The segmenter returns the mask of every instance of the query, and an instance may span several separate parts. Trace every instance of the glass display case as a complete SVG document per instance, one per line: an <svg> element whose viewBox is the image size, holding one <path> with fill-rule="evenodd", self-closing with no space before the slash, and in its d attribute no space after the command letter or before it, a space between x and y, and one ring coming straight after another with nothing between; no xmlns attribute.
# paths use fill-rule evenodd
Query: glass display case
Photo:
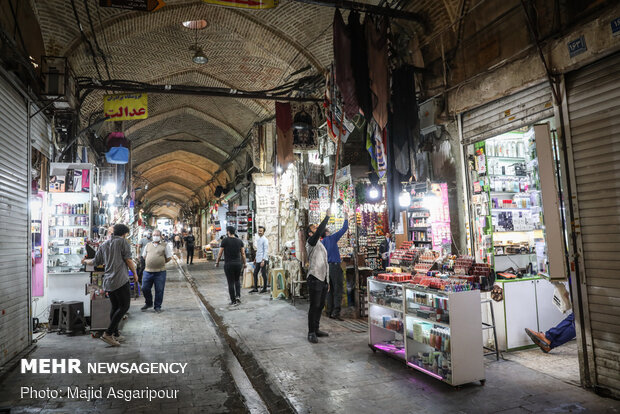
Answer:
<svg viewBox="0 0 620 414"><path fill-rule="evenodd" d="M369 345L373 351L379 350L390 354L403 360L407 359L406 358L404 339L403 302L403 288L402 284L376 280L375 278L367 278L368 288L369 322Z"/></svg>

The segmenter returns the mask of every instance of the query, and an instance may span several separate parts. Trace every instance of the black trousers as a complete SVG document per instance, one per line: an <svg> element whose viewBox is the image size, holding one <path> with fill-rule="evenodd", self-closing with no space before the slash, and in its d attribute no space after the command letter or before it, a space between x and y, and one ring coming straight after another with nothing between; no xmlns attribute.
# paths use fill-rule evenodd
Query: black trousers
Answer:
<svg viewBox="0 0 620 414"><path fill-rule="evenodd" d="M118 334L118 327L120 322L129 309L130 307L130 286L129 282L114 291L107 292L111 303L110 320L109 328L105 331L110 335Z"/></svg>
<svg viewBox="0 0 620 414"><path fill-rule="evenodd" d="M343 292L344 281L342 268L340 263L329 263L329 282L330 288L327 297L327 315L335 317L340 315Z"/></svg>
<svg viewBox="0 0 620 414"><path fill-rule="evenodd" d="M308 312L308 333L316 333L319 329L320 320L323 307L324 308L327 291L327 282L318 280L314 275L309 275L307 279L307 284L310 304Z"/></svg>
<svg viewBox="0 0 620 414"><path fill-rule="evenodd" d="M193 264L194 251L194 245L188 245L187 248L187 262L188 264L191 263Z"/></svg>
<svg viewBox="0 0 620 414"><path fill-rule="evenodd" d="M227 279L228 287L231 303L235 303L236 299L240 297L241 288L240 279L242 268L242 264L239 262L234 262L232 263L225 263L224 268L225 274Z"/></svg>
<svg viewBox="0 0 620 414"><path fill-rule="evenodd" d="M263 285L263 289L267 290L267 284L268 286L267 279L268 262L266 259L263 267L260 266L260 262L256 262L256 264L254 268L253 277L253 286L256 290L258 287L258 275L260 271L262 273Z"/></svg>

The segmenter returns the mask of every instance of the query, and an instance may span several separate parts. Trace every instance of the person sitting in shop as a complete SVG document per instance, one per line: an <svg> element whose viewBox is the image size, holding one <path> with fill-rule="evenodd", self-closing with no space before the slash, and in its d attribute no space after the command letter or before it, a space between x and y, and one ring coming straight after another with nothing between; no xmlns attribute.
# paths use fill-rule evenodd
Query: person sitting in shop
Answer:
<svg viewBox="0 0 620 414"><path fill-rule="evenodd" d="M261 272L263 281L263 287L260 292L261 293L267 292L267 284L268 261L269 257L268 252L269 244L267 239L265 236L265 226L258 226L258 236L256 240L256 252L254 264L253 281L253 288L250 293L258 292L258 273Z"/></svg>
<svg viewBox="0 0 620 414"><path fill-rule="evenodd" d="M222 240L216 263L216 267L218 267L223 254L225 259L224 269L227 280L230 298L231 300L231 305L236 306L241 303L240 298L241 288L240 277L243 270L246 266L246 259L244 245L243 241L235 236L235 228L232 226L227 226L227 237Z"/></svg>
<svg viewBox="0 0 620 414"><path fill-rule="evenodd" d="M385 240L380 244L379 251L382 261L383 269L387 269L389 265L390 254L395 250L395 244L392 239L390 232L385 232Z"/></svg>
<svg viewBox="0 0 620 414"><path fill-rule="evenodd" d="M105 265L103 280L103 288L107 293L111 303L110 322L107 329L101 337L103 341L112 346L118 346L125 340L120 334L118 327L120 322L129 309L131 296L128 269L132 271L134 279L134 283L138 283L138 278L136 268L131 256L131 248L125 237L131 232L125 224L116 224L113 228L113 234L110 240L103 243L96 252L94 259L83 259L82 263L96 266Z"/></svg>
<svg viewBox="0 0 620 414"><path fill-rule="evenodd" d="M348 229L348 219L345 219L343 226L340 230L331 235L328 229L322 242L327 251L329 271L329 290L327 294L327 316L332 319L343 320L340 315L343 291L344 279L341 264L341 259L338 242Z"/></svg>
<svg viewBox="0 0 620 414"><path fill-rule="evenodd" d="M525 331L530 338L544 353L548 353L549 351L562 345L576 338L576 333L574 317L574 313L570 311L570 314L562 321L557 325L544 333L536 331L526 328Z"/></svg>
<svg viewBox="0 0 620 414"><path fill-rule="evenodd" d="M324 233L330 217L330 210L328 209L325 217L318 227L312 223L306 230L306 250L309 263L308 268L307 286L309 296L308 325L308 341L312 343L318 343L318 337L327 337L329 333L319 330L321 313L325 303L326 295L329 289L329 274L328 253L326 247L318 241Z"/></svg>
<svg viewBox="0 0 620 414"><path fill-rule="evenodd" d="M142 254L145 260L145 268L143 276L142 289L145 300L145 304L140 310L145 311L153 306L156 313L162 312L161 307L163 301L166 278L166 269L165 265L172 259L172 252L169 243L162 243L160 230L153 230L152 241L145 246ZM155 288L155 298L153 302L152 290L153 284Z"/></svg>

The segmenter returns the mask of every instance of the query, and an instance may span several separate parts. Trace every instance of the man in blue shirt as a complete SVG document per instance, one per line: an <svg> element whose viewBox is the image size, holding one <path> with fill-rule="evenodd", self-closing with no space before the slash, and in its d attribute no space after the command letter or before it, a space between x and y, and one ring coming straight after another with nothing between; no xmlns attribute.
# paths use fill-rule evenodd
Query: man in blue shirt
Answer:
<svg viewBox="0 0 620 414"><path fill-rule="evenodd" d="M329 290L327 294L327 314L331 319L343 320L340 315L344 281L341 265L341 259L338 246L338 242L348 229L348 221L346 218L340 230L331 235L328 230L322 242L327 251L329 267Z"/></svg>

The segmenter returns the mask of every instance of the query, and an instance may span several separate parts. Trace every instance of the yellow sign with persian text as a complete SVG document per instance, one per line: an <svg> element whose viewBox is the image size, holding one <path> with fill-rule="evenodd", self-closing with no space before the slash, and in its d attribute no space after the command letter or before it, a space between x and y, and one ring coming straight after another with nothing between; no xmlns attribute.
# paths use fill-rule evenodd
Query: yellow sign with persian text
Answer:
<svg viewBox="0 0 620 414"><path fill-rule="evenodd" d="M119 121L145 119L148 117L148 101L147 94L143 93L136 94L121 94L105 95L103 99L104 103L104 116L107 118L106 121Z"/></svg>
<svg viewBox="0 0 620 414"><path fill-rule="evenodd" d="M269 9L277 7L279 4L279 0L202 0L203 2L217 5L237 8L254 9Z"/></svg>

